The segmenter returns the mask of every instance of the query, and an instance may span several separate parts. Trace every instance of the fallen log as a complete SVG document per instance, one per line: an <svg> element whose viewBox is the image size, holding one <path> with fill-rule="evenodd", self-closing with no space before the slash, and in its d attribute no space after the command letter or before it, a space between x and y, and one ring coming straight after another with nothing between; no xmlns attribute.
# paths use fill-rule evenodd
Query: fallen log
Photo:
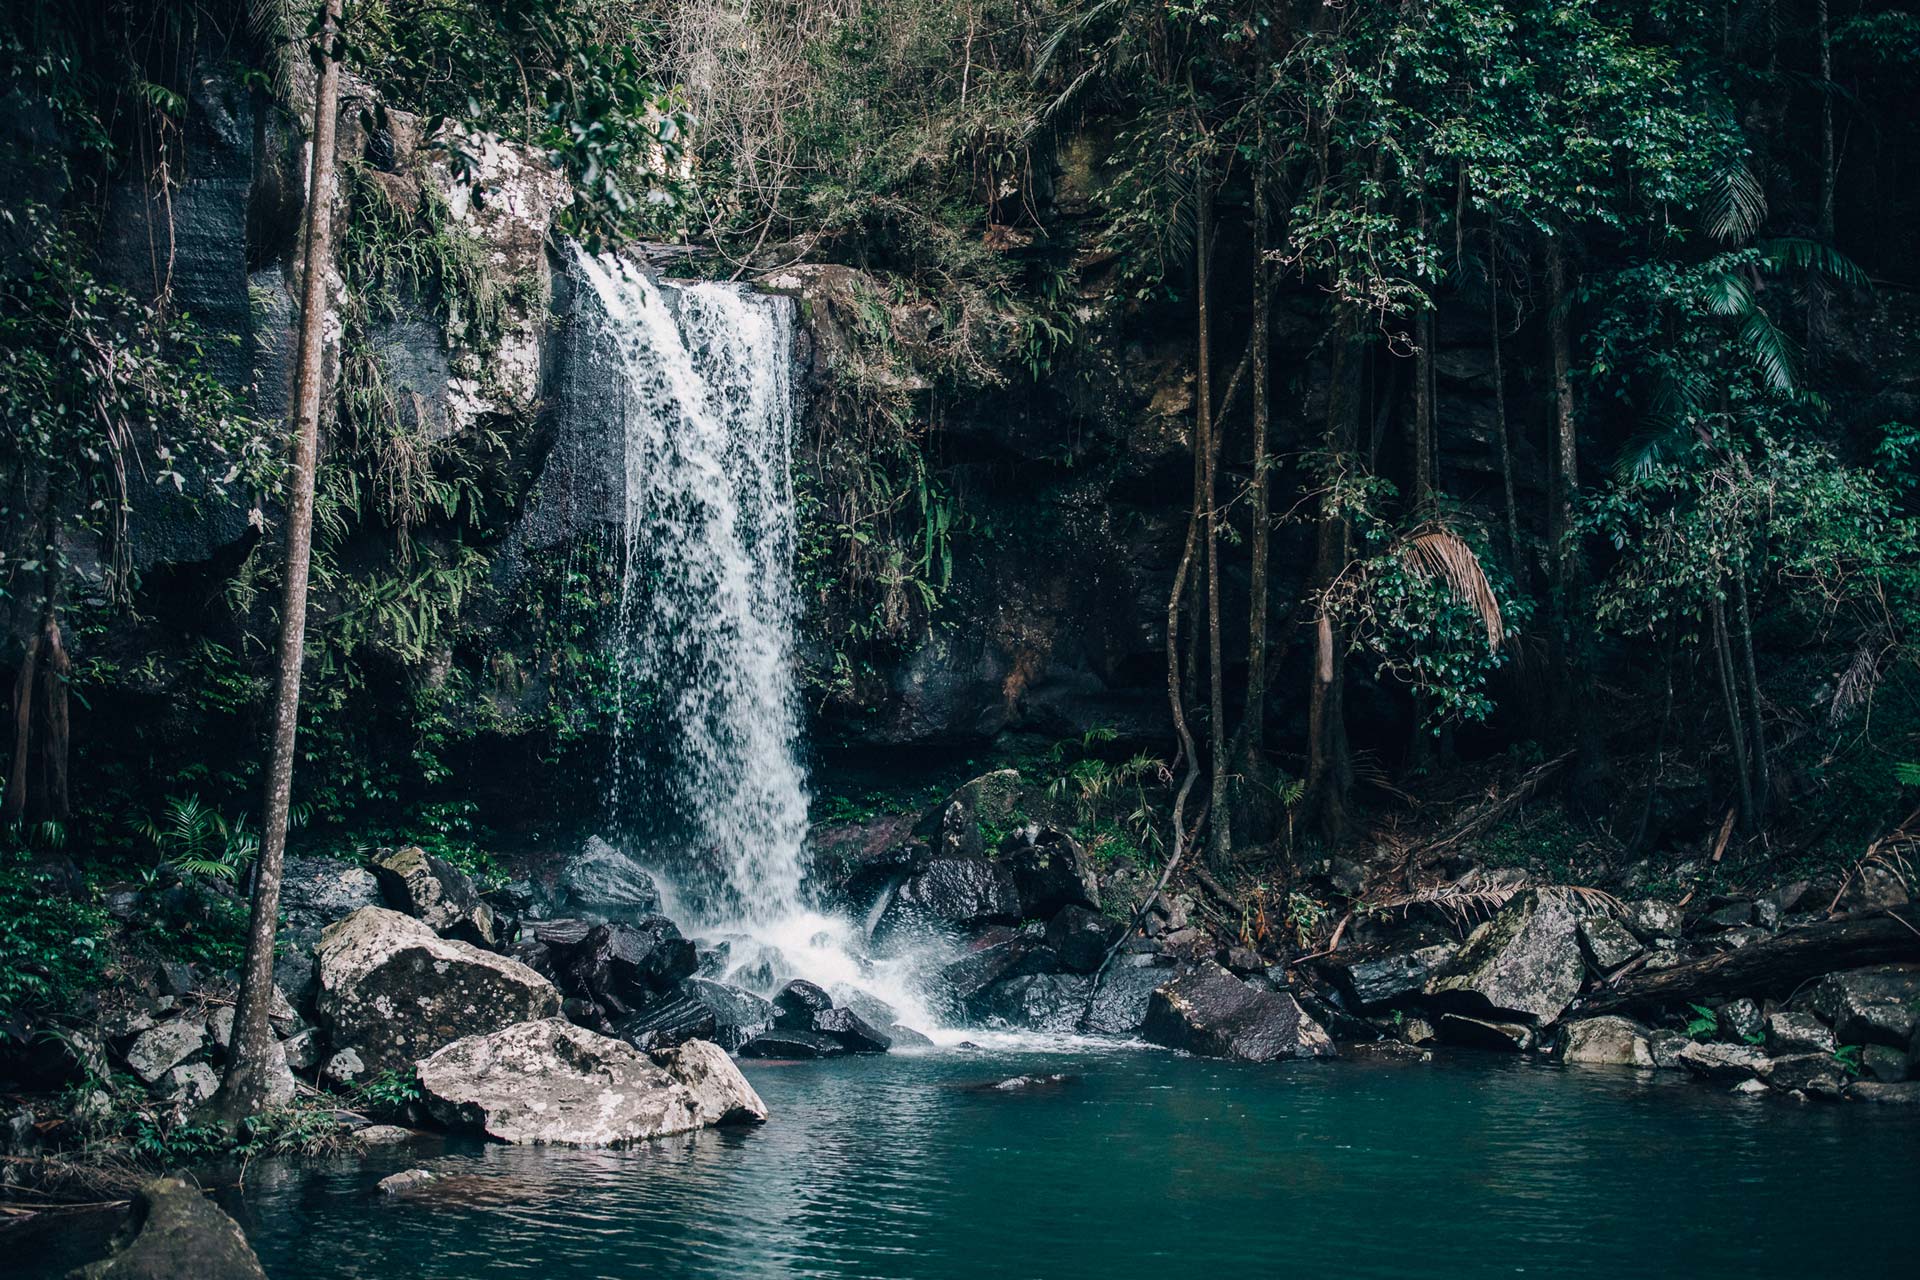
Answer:
<svg viewBox="0 0 1920 1280"><path fill-rule="evenodd" d="M1760 996L1784 997L1809 980L1830 972L1886 963L1920 960L1920 906L1910 904L1792 929L1741 948L1668 969L1630 973L1616 988L1591 995L1578 1009L1581 1016L1674 1005L1685 1002L1709 1003L1717 997Z"/></svg>

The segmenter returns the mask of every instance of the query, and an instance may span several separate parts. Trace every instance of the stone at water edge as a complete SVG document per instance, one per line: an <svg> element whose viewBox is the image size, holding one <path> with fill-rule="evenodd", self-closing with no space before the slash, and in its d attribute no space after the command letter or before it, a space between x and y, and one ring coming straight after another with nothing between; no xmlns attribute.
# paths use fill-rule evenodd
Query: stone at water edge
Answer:
<svg viewBox="0 0 1920 1280"><path fill-rule="evenodd" d="M435 1175L426 1170L417 1168L401 1171L383 1178L377 1183L377 1190L384 1195L402 1195L422 1188L434 1181Z"/></svg>
<svg viewBox="0 0 1920 1280"><path fill-rule="evenodd" d="M775 1011L774 1026L784 1029L810 1030L813 1018L818 1014L832 1009L835 1005L831 996L822 986L800 979L795 979L786 984L774 997L772 1003Z"/></svg>
<svg viewBox="0 0 1920 1280"><path fill-rule="evenodd" d="M989 946L942 967L936 987L947 994L952 1004L951 1012L964 1015L967 1004L992 984L1013 977L1059 971L1060 963L1057 954L1042 942L1026 936L1017 936L1009 941Z"/></svg>
<svg viewBox="0 0 1920 1280"><path fill-rule="evenodd" d="M813 1059L847 1055L847 1049L835 1039L810 1031L771 1029L753 1037L742 1045L737 1052L743 1058L778 1059Z"/></svg>
<svg viewBox="0 0 1920 1280"><path fill-rule="evenodd" d="M1015 924L1021 920L1021 903L1010 866L983 858L935 857L901 881L874 927L874 938L883 938L896 932L935 931L975 928L991 924Z"/></svg>
<svg viewBox="0 0 1920 1280"><path fill-rule="evenodd" d="M693 1040L713 1040L717 1033L717 1021L713 1010L709 1005L689 997L676 995L664 998L639 1011L614 1021L610 1034L644 1051L662 1050Z"/></svg>
<svg viewBox="0 0 1920 1280"><path fill-rule="evenodd" d="M653 1060L688 1091L694 1100L697 1119L702 1126L715 1126L765 1123L769 1113L764 1103L723 1049L710 1042L694 1039L667 1051L652 1054Z"/></svg>
<svg viewBox="0 0 1920 1280"><path fill-rule="evenodd" d="M424 922L437 933L490 947L498 942L496 914L481 898L470 877L442 859L428 854L416 845L382 854L374 862L373 871L390 906Z"/></svg>
<svg viewBox="0 0 1920 1280"><path fill-rule="evenodd" d="M583 1146L617 1146L705 1127L702 1099L655 1061L631 1046L555 1017L522 1023L455 1041L416 1064L427 1111L442 1125L473 1129L507 1143Z"/></svg>
<svg viewBox="0 0 1920 1280"><path fill-rule="evenodd" d="M1716 1024L1719 1037L1730 1042L1753 1044L1763 1042L1766 1023L1758 1004L1750 998L1740 998L1720 1006L1716 1011Z"/></svg>
<svg viewBox="0 0 1920 1280"><path fill-rule="evenodd" d="M1845 1091L1847 1099L1884 1105L1920 1106L1920 1081L1900 1083L1885 1083L1874 1081L1859 1081L1848 1086Z"/></svg>
<svg viewBox="0 0 1920 1280"><path fill-rule="evenodd" d="M1764 1052L1751 1046L1720 1043L1691 1043L1675 1055L1679 1063L1693 1073L1710 1078L1735 1078L1764 1074L1769 1061Z"/></svg>
<svg viewBox="0 0 1920 1280"><path fill-rule="evenodd" d="M1458 1012L1474 1015L1523 1015L1542 1025L1556 1020L1579 992L1585 977L1585 964L1577 939L1578 916L1564 895L1528 890L1507 903L1491 920L1477 928L1462 947L1427 983L1426 994Z"/></svg>
<svg viewBox="0 0 1920 1280"><path fill-rule="evenodd" d="M1774 1089L1782 1091L1799 1091L1820 1096L1838 1096L1845 1086L1844 1076L1837 1062L1830 1053L1804 1053L1769 1058L1761 1069L1761 1075Z"/></svg>
<svg viewBox="0 0 1920 1280"><path fill-rule="evenodd" d="M1864 1078L1890 1084L1905 1082L1909 1073L1906 1051L1877 1044L1863 1046L1860 1056L1860 1063Z"/></svg>
<svg viewBox="0 0 1920 1280"><path fill-rule="evenodd" d="M1503 1051L1525 1052L1535 1046L1535 1030L1530 1024L1487 1018L1477 1018L1455 1013L1441 1014L1438 1031L1442 1039L1452 1044Z"/></svg>
<svg viewBox="0 0 1920 1280"><path fill-rule="evenodd" d="M190 1110L213 1096L219 1085L219 1076L205 1063L189 1063L176 1066L163 1077L158 1086L163 1096Z"/></svg>
<svg viewBox="0 0 1920 1280"><path fill-rule="evenodd" d="M266 1280L266 1274L238 1226L196 1188L179 1178L161 1178L144 1184L135 1195L130 1235L118 1240L112 1256L73 1272L73 1280L173 1280L190 1277L194 1280Z"/></svg>
<svg viewBox="0 0 1920 1280"><path fill-rule="evenodd" d="M1628 1019L1615 1016L1602 1016L1568 1023L1561 1029L1562 1061L1569 1063L1633 1066L1651 1068L1656 1065L1645 1029Z"/></svg>
<svg viewBox="0 0 1920 1280"><path fill-rule="evenodd" d="M1204 1056L1259 1062L1290 1058L1334 1056L1337 1051L1324 1030L1307 1015L1290 994L1258 991L1210 962L1164 984L1153 993L1142 1035L1150 1042Z"/></svg>
<svg viewBox="0 0 1920 1280"><path fill-rule="evenodd" d="M1378 1008L1420 993L1433 973L1453 955L1456 948L1446 944L1438 944L1371 960L1329 963L1322 968L1362 1009Z"/></svg>
<svg viewBox="0 0 1920 1280"><path fill-rule="evenodd" d="M854 1054L883 1054L891 1048L891 1038L871 1025L850 1009L836 1008L815 1015L810 1030L836 1040Z"/></svg>
<svg viewBox="0 0 1920 1280"><path fill-rule="evenodd" d="M1090 976L1078 974L1019 975L994 984L977 993L965 1003L969 1020L990 1026L1002 1024L1015 1028L1057 1034L1074 1032L1088 1004L1092 981Z"/></svg>
<svg viewBox="0 0 1920 1280"><path fill-rule="evenodd" d="M421 1136L414 1131L400 1126L383 1124L376 1124L360 1129L353 1133L352 1137L363 1145L370 1147L400 1145L414 1141Z"/></svg>
<svg viewBox="0 0 1920 1280"><path fill-rule="evenodd" d="M399 1070L457 1040L504 1026L553 1016L560 1011L561 996L551 983L526 966L463 942L441 938L423 923L391 910L368 906L326 929L316 955L319 985L315 1008L336 1049L352 1049L367 1071Z"/></svg>
<svg viewBox="0 0 1920 1280"><path fill-rule="evenodd" d="M772 1026L775 1010L770 1001L743 989L710 979L695 977L685 980L680 989L685 996L704 1005L713 1013L716 1027L714 1041L731 1052L737 1052L743 1043Z"/></svg>
<svg viewBox="0 0 1920 1280"><path fill-rule="evenodd" d="M1800 1012L1780 1011L1769 1016L1766 1023L1765 1044L1768 1053L1776 1057L1803 1054L1832 1054L1838 1046L1832 1031L1810 1014Z"/></svg>

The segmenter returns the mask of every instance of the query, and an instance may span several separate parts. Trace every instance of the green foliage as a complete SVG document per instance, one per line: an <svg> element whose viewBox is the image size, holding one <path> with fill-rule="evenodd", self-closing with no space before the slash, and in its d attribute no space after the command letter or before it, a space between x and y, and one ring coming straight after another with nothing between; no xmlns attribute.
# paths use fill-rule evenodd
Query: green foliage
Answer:
<svg viewBox="0 0 1920 1280"><path fill-rule="evenodd" d="M97 982L102 964L101 946L112 923L95 903L70 898L56 888L54 875L35 864L31 851L10 839L0 839L0 954L7 958L0 966L0 1040L20 1038L43 1015L72 1007Z"/></svg>
<svg viewBox="0 0 1920 1280"><path fill-rule="evenodd" d="M202 804L198 795L169 798L159 818L142 821L138 832L160 854L161 866L183 876L193 876L230 882L236 881L259 851L259 837L245 829L245 815L231 823L215 810Z"/></svg>
<svg viewBox="0 0 1920 1280"><path fill-rule="evenodd" d="M381 1071L352 1092L351 1101L355 1107L376 1118L393 1119L404 1117L409 1107L421 1100L423 1093L416 1074L411 1069L404 1071L389 1068Z"/></svg>
<svg viewBox="0 0 1920 1280"><path fill-rule="evenodd" d="M1689 1037L1696 1040L1710 1040L1716 1032L1718 1025L1718 1016L1712 1008L1698 1004L1689 1004L1690 1015L1684 1029Z"/></svg>

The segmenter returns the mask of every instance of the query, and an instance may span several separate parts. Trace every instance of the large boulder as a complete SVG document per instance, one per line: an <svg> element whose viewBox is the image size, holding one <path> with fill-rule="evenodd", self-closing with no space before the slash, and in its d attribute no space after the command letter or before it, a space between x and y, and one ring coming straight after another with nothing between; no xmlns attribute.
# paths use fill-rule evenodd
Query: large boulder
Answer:
<svg viewBox="0 0 1920 1280"><path fill-rule="evenodd" d="M1569 1063L1630 1066L1650 1068L1656 1066L1645 1028L1625 1018L1614 1016L1603 1016L1569 1022L1562 1030L1562 1060Z"/></svg>
<svg viewBox="0 0 1920 1280"><path fill-rule="evenodd" d="M1073 906L1097 910L1100 905L1098 883L1090 864L1079 844L1064 832L1028 825L1009 835L1001 844L998 857L1011 869L1021 919L1048 921L1064 907Z"/></svg>
<svg viewBox="0 0 1920 1280"><path fill-rule="evenodd" d="M450 1127L477 1129L489 1137L509 1143L584 1146L619 1146L705 1127L725 1117L753 1113L764 1119L765 1109L744 1079L724 1079L725 1055L672 1053L668 1061L685 1064L697 1089L629 1045L552 1016L453 1041L417 1063L424 1103L436 1120Z"/></svg>
<svg viewBox="0 0 1920 1280"><path fill-rule="evenodd" d="M1080 974L1029 974L1004 980L977 993L965 1006L971 1019L991 1025L1001 1023L1015 1027L1053 1033L1069 1033L1077 1030L1091 993L1091 978Z"/></svg>
<svg viewBox="0 0 1920 1280"><path fill-rule="evenodd" d="M1530 890L1509 901L1493 919L1478 927L1458 953L1428 980L1426 994L1442 1005L1468 1014L1519 1015L1541 1024L1555 1021L1579 992L1586 972L1578 938L1579 918L1565 896Z"/></svg>
<svg viewBox="0 0 1920 1280"><path fill-rule="evenodd" d="M1920 1026L1920 965L1882 965L1826 975L1811 989L1810 1002L1814 1011L1831 1026L1842 1044L1880 1043L1906 1050Z"/></svg>
<svg viewBox="0 0 1920 1280"><path fill-rule="evenodd" d="M71 1280L177 1280L183 1276L199 1280L266 1280L266 1274L237 1224L207 1199L199 1189L178 1178L159 1178L142 1185L136 1193L127 1233L117 1242L112 1256L73 1272Z"/></svg>
<svg viewBox="0 0 1920 1280"><path fill-rule="evenodd" d="M1095 991L1084 1029L1093 1034L1130 1037L1139 1035L1146 1022L1155 991L1170 979L1186 971L1184 967L1170 970L1162 967L1115 964L1101 979Z"/></svg>
<svg viewBox="0 0 1920 1280"><path fill-rule="evenodd" d="M559 883L569 905L604 918L621 919L657 915L661 909L661 899L654 878L622 852L598 837L592 837L579 854L570 859L560 872Z"/></svg>
<svg viewBox="0 0 1920 1280"><path fill-rule="evenodd" d="M498 924L492 908L484 902L469 876L449 863L415 846L384 853L374 861L374 873L390 906L424 922L437 933L490 947L497 943Z"/></svg>
<svg viewBox="0 0 1920 1280"><path fill-rule="evenodd" d="M1022 919L1020 897L1009 865L979 857L936 856L924 861L902 879L876 922L873 934L879 938L898 931L938 931L967 930L990 924L1012 924Z"/></svg>
<svg viewBox="0 0 1920 1280"><path fill-rule="evenodd" d="M828 991L816 984L802 979L789 981L774 997L772 1003L775 1012L773 1024L783 1029L809 1030L815 1015L834 1009L834 1000Z"/></svg>
<svg viewBox="0 0 1920 1280"><path fill-rule="evenodd" d="M1258 991L1210 961L1162 985L1153 994L1142 1030L1147 1041L1200 1056L1260 1062L1292 1058L1334 1056L1336 1050L1328 1034L1304 1012L1289 993Z"/></svg>
<svg viewBox="0 0 1920 1280"><path fill-rule="evenodd" d="M197 1016L178 1018L155 1027L137 1036L127 1048L125 1058L128 1068L145 1083L155 1084L176 1066L185 1062L209 1044L206 1018Z"/></svg>
<svg viewBox="0 0 1920 1280"><path fill-rule="evenodd" d="M932 847L936 855L975 859L983 857L999 834L1023 823L1053 821L1060 806L1042 788L1028 786L1017 769L1001 769L970 780L922 817L913 833Z"/></svg>
<svg viewBox="0 0 1920 1280"><path fill-rule="evenodd" d="M612 1022L611 1034L641 1050L651 1052L665 1050L694 1040L711 1041L718 1035L718 1024L713 1009L705 1003L685 995L669 995Z"/></svg>
<svg viewBox="0 0 1920 1280"><path fill-rule="evenodd" d="M699 1124L705 1126L763 1123L769 1117L766 1106L722 1048L706 1040L691 1040L668 1050L652 1054L653 1060L689 1092L693 1099Z"/></svg>
<svg viewBox="0 0 1920 1280"><path fill-rule="evenodd" d="M1022 934L1004 942L984 947L943 967L940 973L938 987L948 998L952 1012L964 1013L968 1003L993 984L1009 978L1031 974L1057 972L1060 967L1058 955L1041 940Z"/></svg>
<svg viewBox="0 0 1920 1280"><path fill-rule="evenodd" d="M818 985L802 980L793 980L774 997L774 1028L781 1033L805 1033L822 1036L835 1042L849 1053L885 1053L891 1046L892 1038L872 1025L853 1009L835 1006L830 994Z"/></svg>
<svg viewBox="0 0 1920 1280"><path fill-rule="evenodd" d="M622 1018L654 1002L698 969L697 949L667 917L655 915L593 926L560 964L563 984L569 994L590 999L610 1018Z"/></svg>
<svg viewBox="0 0 1920 1280"><path fill-rule="evenodd" d="M368 1070L401 1069L457 1040L519 1022L552 1017L560 1012L561 997L554 985L527 966L460 941L442 938L421 921L381 907L364 907L326 929L316 955L318 975L317 1012L335 1050L353 1050Z"/></svg>
<svg viewBox="0 0 1920 1280"><path fill-rule="evenodd" d="M275 980L299 1011L311 1009L315 974L314 951L326 926L363 907L384 905L384 898L376 877L367 868L334 859L287 857L281 888L280 906L282 921L274 966Z"/></svg>

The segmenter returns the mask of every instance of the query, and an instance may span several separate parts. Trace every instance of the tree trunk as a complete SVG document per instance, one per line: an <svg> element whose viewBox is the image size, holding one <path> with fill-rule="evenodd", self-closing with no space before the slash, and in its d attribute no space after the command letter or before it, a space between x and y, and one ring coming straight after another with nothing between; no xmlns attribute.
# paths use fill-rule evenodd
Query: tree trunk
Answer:
<svg viewBox="0 0 1920 1280"><path fill-rule="evenodd" d="M1269 293L1269 265L1266 260L1269 229L1264 170L1256 170L1253 186L1255 272L1251 348L1251 399L1252 465L1249 637L1247 688L1241 730L1243 769L1251 776L1262 774L1268 637L1270 535L1270 492L1268 475L1270 298Z"/></svg>
<svg viewBox="0 0 1920 1280"><path fill-rule="evenodd" d="M4 820L10 826L21 824L26 816L29 766L35 690L39 682L38 673L42 634L37 628L27 640L15 682L13 702L13 747L4 805Z"/></svg>
<svg viewBox="0 0 1920 1280"><path fill-rule="evenodd" d="M39 699L42 724L40 808L45 818L62 823L69 821L68 758L70 739L70 725L68 692L71 670L70 660L64 645L55 607L50 605L43 626L39 668L41 687Z"/></svg>
<svg viewBox="0 0 1920 1280"><path fill-rule="evenodd" d="M1346 830L1352 775L1343 710L1344 651L1339 631L1327 611L1324 594L1345 569L1351 557L1351 525L1332 488L1341 469L1355 465L1358 440L1360 354L1354 317L1343 315L1338 319L1329 388L1327 437L1329 473L1318 530L1314 582L1315 649L1310 681L1308 766L1303 807L1306 819L1329 841L1338 841Z"/></svg>
<svg viewBox="0 0 1920 1280"><path fill-rule="evenodd" d="M213 1109L225 1121L235 1125L263 1109L272 1093L275 1046L269 1021L278 902L289 815L300 694L311 548L317 442L324 379L323 358L327 282L332 256L332 206L340 69L336 46L342 0L326 0L319 35L321 49L314 110L311 175L308 189L300 341L295 377L292 459L288 496L286 565L279 642L274 726L266 782L260 853L255 877L243 974L237 1003L229 1063Z"/></svg>
<svg viewBox="0 0 1920 1280"><path fill-rule="evenodd" d="M1754 781L1754 805L1753 820L1756 825L1765 823L1772 785L1766 740L1762 720L1762 697L1754 652L1749 595L1744 568L1736 571L1736 596L1740 628L1741 649L1752 718L1751 734Z"/></svg>
<svg viewBox="0 0 1920 1280"><path fill-rule="evenodd" d="M1498 283L1498 223L1490 225L1489 269L1490 309L1490 333L1492 354L1497 437L1503 488L1510 571L1518 581L1524 573L1521 560L1514 470L1507 418Z"/></svg>
<svg viewBox="0 0 1920 1280"><path fill-rule="evenodd" d="M1433 310L1430 302L1415 315L1415 375L1416 383L1413 462L1414 482L1412 488L1416 514L1423 517L1431 515L1434 507L1435 487L1433 370L1432 351L1434 336ZM1428 214L1423 196L1418 201L1418 222L1421 240L1425 239Z"/></svg>
<svg viewBox="0 0 1920 1280"><path fill-rule="evenodd" d="M1754 819L1753 790L1734 668L1728 641L1723 602L1717 599L1713 603L1710 612L1716 667L1729 728L1730 739L1737 771L1739 808L1744 826L1750 829Z"/></svg>
<svg viewBox="0 0 1920 1280"><path fill-rule="evenodd" d="M1212 418L1210 281L1213 202L1210 175L1204 164L1197 175L1197 282L1196 299L1198 388L1196 446L1205 456L1203 498L1206 547L1206 582L1209 685L1209 746L1210 778L1209 857L1216 867L1225 867L1233 854L1227 790L1230 769L1226 751L1226 721L1221 614L1220 544L1214 435L1219 425Z"/></svg>
<svg viewBox="0 0 1920 1280"><path fill-rule="evenodd" d="M1832 101L1832 66L1828 0L1817 0L1817 18L1820 76L1822 82L1821 93L1821 123L1819 200L1817 230L1822 243L1832 246L1835 234L1835 207L1836 162L1834 124Z"/></svg>

